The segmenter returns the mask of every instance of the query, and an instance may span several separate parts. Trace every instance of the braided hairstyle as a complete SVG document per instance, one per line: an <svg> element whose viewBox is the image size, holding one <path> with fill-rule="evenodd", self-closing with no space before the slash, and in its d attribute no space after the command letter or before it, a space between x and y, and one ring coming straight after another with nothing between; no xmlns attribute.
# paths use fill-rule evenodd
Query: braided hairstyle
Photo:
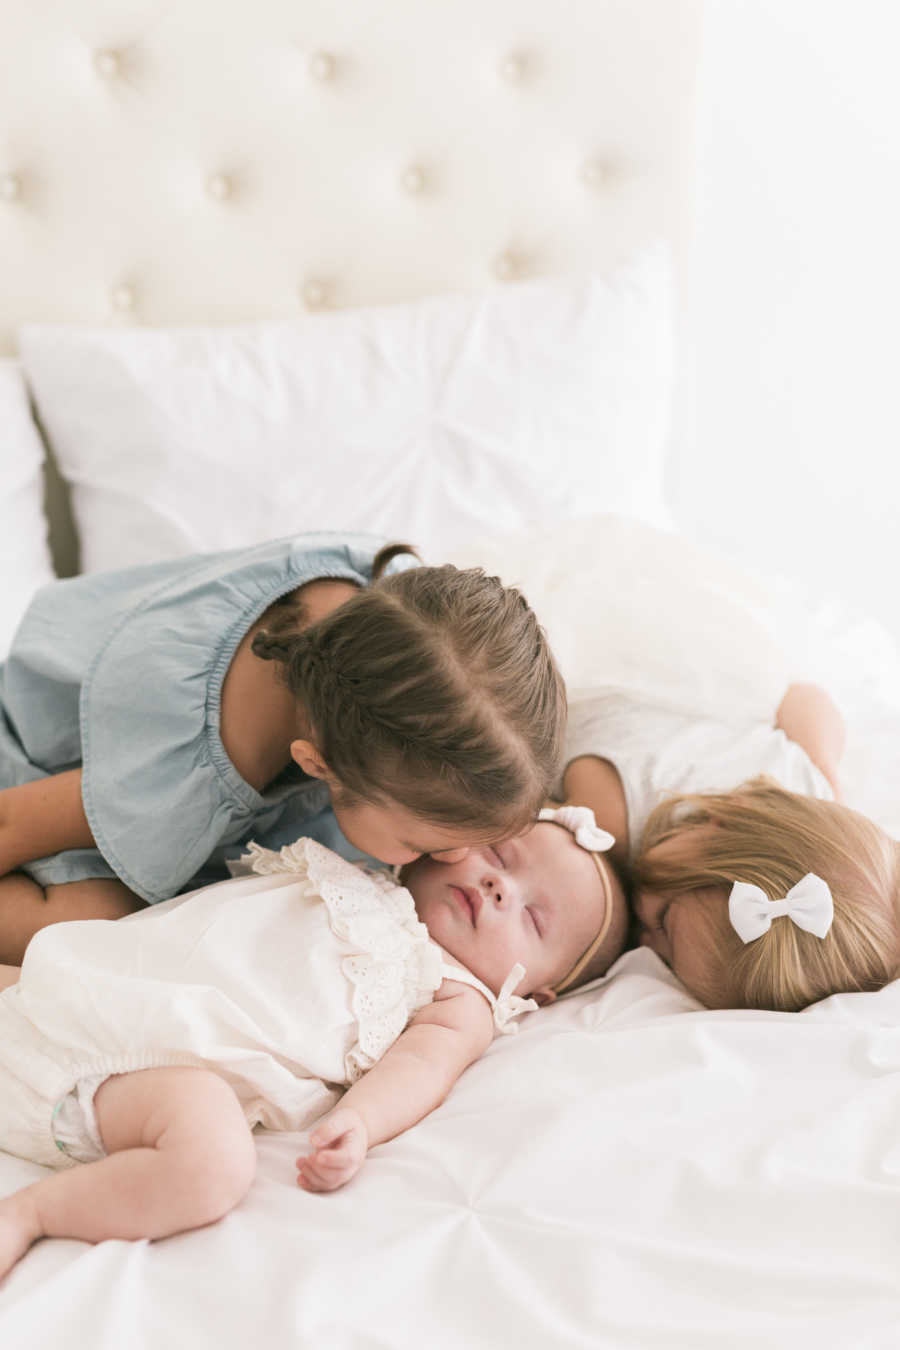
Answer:
<svg viewBox="0 0 900 1350"><path fill-rule="evenodd" d="M565 690L544 632L521 593L477 568L414 567L386 577L384 569L397 554L413 552L406 545L392 545L375 556L372 584L311 626L298 630L296 613L256 635L251 648L258 657L279 661L288 686L307 713L312 738L337 783L343 804L399 805L422 820L495 838L524 828L543 804L559 771L566 712Z"/></svg>

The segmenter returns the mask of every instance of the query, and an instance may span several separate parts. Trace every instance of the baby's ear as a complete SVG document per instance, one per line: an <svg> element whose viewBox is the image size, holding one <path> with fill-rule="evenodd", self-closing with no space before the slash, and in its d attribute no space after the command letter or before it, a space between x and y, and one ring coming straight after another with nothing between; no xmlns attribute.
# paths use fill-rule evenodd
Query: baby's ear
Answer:
<svg viewBox="0 0 900 1350"><path fill-rule="evenodd" d="M542 987L532 991L530 996L537 1002L540 1007L546 1006L555 1001L557 997L556 993L552 988L546 987Z"/></svg>
<svg viewBox="0 0 900 1350"><path fill-rule="evenodd" d="M290 752L293 759L305 773L314 778L325 779L329 778L329 768L317 747L310 740L298 739L291 743Z"/></svg>

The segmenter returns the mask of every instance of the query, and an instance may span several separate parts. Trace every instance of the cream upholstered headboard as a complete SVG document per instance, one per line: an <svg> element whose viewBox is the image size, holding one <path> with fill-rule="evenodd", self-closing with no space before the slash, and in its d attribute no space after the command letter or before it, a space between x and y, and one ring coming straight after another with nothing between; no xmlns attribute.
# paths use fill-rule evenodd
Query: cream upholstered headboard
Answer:
<svg viewBox="0 0 900 1350"><path fill-rule="evenodd" d="M650 237L668 237L682 257L689 201L692 94L701 0L199 0L33 0L5 7L0 115L0 351L14 352L16 328L23 321L166 324L285 317L325 307L381 303L549 273L604 268Z"/></svg>

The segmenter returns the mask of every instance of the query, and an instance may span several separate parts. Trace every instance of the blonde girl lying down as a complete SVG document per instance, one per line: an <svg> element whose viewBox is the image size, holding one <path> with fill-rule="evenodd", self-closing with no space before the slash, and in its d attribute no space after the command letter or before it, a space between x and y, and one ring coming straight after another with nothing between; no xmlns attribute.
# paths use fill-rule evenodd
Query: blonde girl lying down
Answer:
<svg viewBox="0 0 900 1350"><path fill-rule="evenodd" d="M640 942L654 949L698 1000L710 1007L754 1007L793 1012L836 992L877 990L900 973L900 844L868 819L836 801L844 739L843 718L827 694L813 685L793 685L787 690L772 723L726 724L608 690L570 709L564 791L591 805L599 823L617 836L614 850L629 866Z"/></svg>
<svg viewBox="0 0 900 1350"><path fill-rule="evenodd" d="M635 863L636 899L642 942L656 951L693 995L709 1007L752 1007L794 1012L833 993L877 990L900 974L900 844L867 818L841 804L789 792L770 779L759 778L730 793L680 796L660 805L651 816Z"/></svg>
<svg viewBox="0 0 900 1350"><path fill-rule="evenodd" d="M251 1126L303 1130L335 1101L334 1084L348 1089L311 1135L311 1152L297 1160L299 1184L310 1191L335 1189L357 1173L369 1148L404 1131L437 1106L466 1067L519 1015L604 972L624 946L629 918L622 885L603 852L613 842L582 808L548 811L525 833L498 845L474 848L452 864L423 857L409 866L403 887L381 874L369 874L308 838L278 853L254 848L253 873L174 899L123 920L53 924L34 936L21 969L3 967L8 986L0 995L0 1147L59 1171L0 1202L0 1272L5 1272L39 1237L156 1238L215 1221L240 1201L256 1169Z"/></svg>

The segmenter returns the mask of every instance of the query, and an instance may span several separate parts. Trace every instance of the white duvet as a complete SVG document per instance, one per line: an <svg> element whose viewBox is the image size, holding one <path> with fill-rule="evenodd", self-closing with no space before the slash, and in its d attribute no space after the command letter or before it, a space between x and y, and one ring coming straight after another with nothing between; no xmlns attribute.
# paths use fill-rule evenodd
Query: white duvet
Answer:
<svg viewBox="0 0 900 1350"><path fill-rule="evenodd" d="M0 1288L0 1345L6 1350L190 1346L416 1350L420 1347L609 1347L613 1350L758 1350L761 1345L803 1350L895 1350L900 1343L900 984L873 995L838 997L800 1015L701 1011L650 952L628 952L600 984L525 1019L519 1036L501 1039L463 1076L444 1106L408 1134L373 1151L358 1179L335 1195L309 1196L292 1183L298 1136L259 1134L260 1176L243 1204L217 1226L154 1244L45 1242L34 1248ZM770 704L789 674L828 676L849 716L848 795L891 828L899 821L900 687L894 645L872 625L792 610L787 599L713 579L699 554L669 539L648 548L618 522L594 523L593 575L580 565L581 600L548 576L550 552L533 551L530 593L552 629L572 680L620 683L630 669L648 687L719 706L758 710ZM0 1153L0 1190L11 1191L41 1171ZM616 574L616 532L643 561ZM511 540L501 571L525 570L522 550ZM618 599L604 608L602 587L614 584ZM681 622L669 603L681 586Z"/></svg>

